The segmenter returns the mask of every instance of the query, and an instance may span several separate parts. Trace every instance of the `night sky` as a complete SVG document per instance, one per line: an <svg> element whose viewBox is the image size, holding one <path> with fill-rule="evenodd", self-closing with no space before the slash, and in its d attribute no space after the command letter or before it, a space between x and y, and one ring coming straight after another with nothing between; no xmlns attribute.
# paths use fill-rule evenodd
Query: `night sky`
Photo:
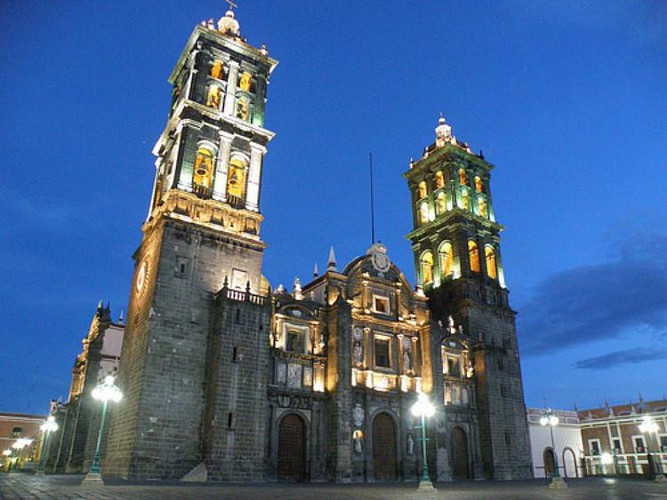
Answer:
<svg viewBox="0 0 667 500"><path fill-rule="evenodd" d="M277 133L265 160L262 190L263 238L268 244L263 271L273 286L311 279L314 263L324 270L330 244L334 245L340 268L370 246L368 154L375 156L376 232L394 261L414 284L413 258L406 236L412 224L408 189L402 174L433 140L439 112L444 114L457 136L495 165L491 183L496 219L507 228L502 237L503 262L512 306L517 312L526 404L565 408L602 406L606 397L611 404L667 396L667 193L667 4L663 1L423 1L242 1L237 12L242 34L255 46L266 43L270 54L280 61L270 83L265 126ZM0 176L0 411L46 412L50 398L67 397L72 366L99 300L110 302L114 319L126 309L133 267L131 255L141 241L141 224L146 219L154 172L151 150L165 125L171 93L167 79L194 26L202 20L223 15L227 4L214 0L121 2L4 0L0 13L0 110Z"/></svg>

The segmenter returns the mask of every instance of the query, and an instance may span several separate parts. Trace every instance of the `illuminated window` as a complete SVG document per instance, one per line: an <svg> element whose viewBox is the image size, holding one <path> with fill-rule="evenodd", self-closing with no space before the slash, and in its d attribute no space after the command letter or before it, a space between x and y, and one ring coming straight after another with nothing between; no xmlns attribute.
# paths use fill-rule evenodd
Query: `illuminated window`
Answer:
<svg viewBox="0 0 667 500"><path fill-rule="evenodd" d="M373 312L383 314L390 314L390 301L388 297L384 296L373 295Z"/></svg>
<svg viewBox="0 0 667 500"><path fill-rule="evenodd" d="M193 178L194 191L201 196L210 195L210 190L212 185L215 154L212 148L204 145L198 147L197 155L195 160Z"/></svg>
<svg viewBox="0 0 667 500"><path fill-rule="evenodd" d="M479 176L475 176L474 181L475 185L475 189L477 193L482 193L483 191L483 183L480 177Z"/></svg>
<svg viewBox="0 0 667 500"><path fill-rule="evenodd" d="M490 245L485 245L485 254L487 273L488 277L492 279L496 279L497 277L496 256L494 248Z"/></svg>
<svg viewBox="0 0 667 500"><path fill-rule="evenodd" d="M304 332L300 330L292 329L288 329L286 333L286 350L289 351L303 353L304 351Z"/></svg>
<svg viewBox="0 0 667 500"><path fill-rule="evenodd" d="M477 245L474 241L470 240L468 242L468 248L470 264L470 270L473 272L480 272L479 250Z"/></svg>
<svg viewBox="0 0 667 500"><path fill-rule="evenodd" d="M252 75L248 72L247 71L242 73L241 74L239 78L239 89L245 92L251 92L252 90Z"/></svg>
<svg viewBox="0 0 667 500"><path fill-rule="evenodd" d="M217 85L210 85L207 96L206 106L219 110L221 102L222 92L221 88Z"/></svg>
<svg viewBox="0 0 667 500"><path fill-rule="evenodd" d="M375 362L375 366L381 368L391 368L390 347L390 339L383 337L376 337L374 340Z"/></svg>
<svg viewBox="0 0 667 500"><path fill-rule="evenodd" d="M433 268L434 262L433 255L429 250L422 255L420 263L421 272L422 280L422 284L424 285L432 283L433 279Z"/></svg>
<svg viewBox="0 0 667 500"><path fill-rule="evenodd" d="M439 262L442 275L444 277L453 276L453 250L452 246L450 242L445 242L440 246L439 255Z"/></svg>
<svg viewBox="0 0 667 500"><path fill-rule="evenodd" d="M246 164L245 160L239 157L232 157L230 162L227 180L227 195L230 203L234 204L234 202L240 202L244 200L246 183L245 181L246 171Z"/></svg>
<svg viewBox="0 0 667 500"><path fill-rule="evenodd" d="M435 188L438 189L442 188L444 185L444 177L442 172L438 171L435 175Z"/></svg>
<svg viewBox="0 0 667 500"><path fill-rule="evenodd" d="M468 193L466 189L463 189L461 193L461 208L468 210L470 209L470 204L469 197Z"/></svg>
<svg viewBox="0 0 667 500"><path fill-rule="evenodd" d="M418 187L418 191L419 199L424 199L427 195L427 189L426 182L423 181L419 183Z"/></svg>
<svg viewBox="0 0 667 500"><path fill-rule="evenodd" d="M459 179L459 183L462 185L466 185L467 183L467 178L466 171L462 168L458 170Z"/></svg>
<svg viewBox="0 0 667 500"><path fill-rule="evenodd" d="M420 223L424 223L428 222L429 218L428 213L428 204L425 202L421 204L420 209Z"/></svg>
<svg viewBox="0 0 667 500"><path fill-rule="evenodd" d="M437 209L437 213L440 214L446 212L446 206L447 202L445 193L441 192L437 195L436 203Z"/></svg>
<svg viewBox="0 0 667 500"><path fill-rule="evenodd" d="M485 218L489 217L488 216L488 210L487 205L484 199L480 197L479 197L477 202L478 206L478 211L479 215Z"/></svg>
<svg viewBox="0 0 667 500"><path fill-rule="evenodd" d="M224 77L224 66L222 61L216 60L211 67L210 74L211 77L222 80Z"/></svg>

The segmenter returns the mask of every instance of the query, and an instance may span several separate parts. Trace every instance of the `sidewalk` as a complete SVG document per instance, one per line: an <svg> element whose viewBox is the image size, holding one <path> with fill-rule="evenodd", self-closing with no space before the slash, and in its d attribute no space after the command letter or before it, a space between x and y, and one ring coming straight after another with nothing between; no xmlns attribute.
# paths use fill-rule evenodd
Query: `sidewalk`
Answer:
<svg viewBox="0 0 667 500"><path fill-rule="evenodd" d="M424 499L428 498L465 499L562 499L659 498L667 499L667 484L657 484L647 480L590 478L569 480L569 490L549 490L547 480L496 482L443 483L437 485L438 493L425 494L416 492L416 483L374 484L265 484L245 485L218 483L145 482L135 483L112 481L101 487L85 487L80 485L83 475L50 475L37 477L29 474L0 474L0 499L25 499L29 498L46 499L188 499L213 498L246 499L291 499L298 498L324 500L333 499Z"/></svg>

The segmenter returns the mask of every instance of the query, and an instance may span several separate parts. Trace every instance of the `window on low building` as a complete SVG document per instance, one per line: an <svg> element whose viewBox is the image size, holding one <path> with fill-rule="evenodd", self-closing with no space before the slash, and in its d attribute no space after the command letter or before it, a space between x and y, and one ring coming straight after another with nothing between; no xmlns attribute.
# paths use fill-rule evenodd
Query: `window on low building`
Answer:
<svg viewBox="0 0 667 500"><path fill-rule="evenodd" d="M600 455L601 446L600 444L600 440L598 439L589 439L589 446L590 454L596 456Z"/></svg>

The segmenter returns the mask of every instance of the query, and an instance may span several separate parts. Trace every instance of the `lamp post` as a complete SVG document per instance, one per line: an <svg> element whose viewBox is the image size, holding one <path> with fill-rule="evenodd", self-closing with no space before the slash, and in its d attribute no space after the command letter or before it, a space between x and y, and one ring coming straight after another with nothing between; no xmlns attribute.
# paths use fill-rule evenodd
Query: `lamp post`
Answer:
<svg viewBox="0 0 667 500"><path fill-rule="evenodd" d="M91 469L84 479L82 484L96 484L94 485L104 484L100 471L100 451L103 432L107 411L109 401L118 402L122 399L122 394L118 387L114 385L114 377L109 375L105 377L104 382L98 385L92 392L93 398L103 402L102 413L100 427L98 434L96 449Z"/></svg>
<svg viewBox="0 0 667 500"><path fill-rule="evenodd" d="M554 413L550 407L540 418L540 424L543 426L549 426L552 450L554 459L554 473L551 484L549 484L549 488L556 489L562 489L568 487L567 483L561 478L559 473L558 456L554 441L553 428L558 425L559 419Z"/></svg>
<svg viewBox="0 0 667 500"><path fill-rule="evenodd" d="M55 420L54 416L50 415L40 428L44 435L44 445L43 449L40 453L40 461L38 466L37 475L44 475L44 464L48 457L49 450L50 444L50 439L51 433L57 431L59 427Z"/></svg>
<svg viewBox="0 0 667 500"><path fill-rule="evenodd" d="M21 455L22 451L25 447L31 445L34 439L24 438L19 438L12 444L12 448L16 451L17 458L15 464L15 469L18 469L20 465Z"/></svg>
<svg viewBox="0 0 667 500"><path fill-rule="evenodd" d="M660 464L660 449L651 461L651 452L652 442L651 435L655 433L656 437L659 430L659 425L653 420L651 416L647 415L643 417L642 424L638 425L640 432L647 434L647 458L650 465L652 463L652 472L655 477L655 482L662 483L666 481L665 475L662 471Z"/></svg>
<svg viewBox="0 0 667 500"><path fill-rule="evenodd" d="M417 401L412 407L411 411L414 416L421 418L422 466L422 472L418 488L418 491L432 492L437 491L430 479L428 468L426 444L427 442L425 422L426 417L432 417L435 413L435 408L430 402L426 394L424 393L419 393Z"/></svg>

